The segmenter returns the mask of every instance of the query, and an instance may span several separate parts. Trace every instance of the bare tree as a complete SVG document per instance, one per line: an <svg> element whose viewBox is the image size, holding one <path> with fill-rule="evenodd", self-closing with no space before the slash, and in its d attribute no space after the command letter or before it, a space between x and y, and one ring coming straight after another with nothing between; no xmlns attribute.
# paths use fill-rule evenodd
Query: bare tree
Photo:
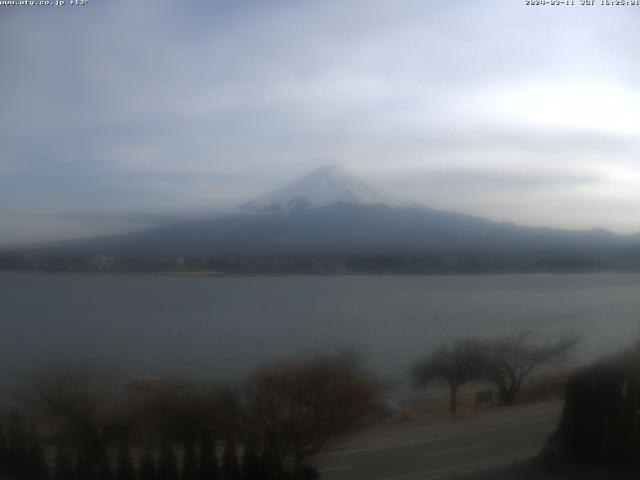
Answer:
<svg viewBox="0 0 640 480"><path fill-rule="evenodd" d="M425 388L434 383L443 383L447 385L450 391L450 414L456 414L458 405L457 398L459 388L467 382L482 376L486 359L486 350L481 341L474 339L464 339L451 344L444 344L422 360L416 363L411 371L415 387Z"/></svg>
<svg viewBox="0 0 640 480"><path fill-rule="evenodd" d="M510 405L514 403L516 395L527 377L534 370L539 367L563 360L578 341L578 337L564 337L552 342L535 342L529 332L511 337L504 337L487 343L487 358L484 375L486 379L494 383L499 388L499 402L504 405Z"/></svg>
<svg viewBox="0 0 640 480"><path fill-rule="evenodd" d="M120 398L115 394L117 390L108 377L97 371L77 369L53 369L34 377L23 393L23 399L34 418L39 418L39 424L51 432L62 445L66 444L74 446L78 451L83 468L87 469L87 473L95 474L109 444L113 441L125 437L133 424L131 414L124 409Z"/></svg>
<svg viewBox="0 0 640 480"><path fill-rule="evenodd" d="M305 459L320 452L332 440L351 431L363 423L374 411L374 402L377 391L377 384L351 360L342 356L323 356L307 360L294 361L265 368L254 375L240 392L240 408L241 430L245 436L244 441L265 458L271 469L275 469L274 478L283 478L286 470L290 470L290 478L301 479Z"/></svg>

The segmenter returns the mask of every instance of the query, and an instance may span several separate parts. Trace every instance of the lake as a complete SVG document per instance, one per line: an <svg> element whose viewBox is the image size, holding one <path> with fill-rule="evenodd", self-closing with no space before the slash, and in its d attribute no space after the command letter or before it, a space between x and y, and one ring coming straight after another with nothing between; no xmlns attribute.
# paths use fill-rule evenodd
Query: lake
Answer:
<svg viewBox="0 0 640 480"><path fill-rule="evenodd" d="M542 337L574 332L583 336L574 357L579 362L626 346L640 338L640 275L608 274L570 275L539 274L456 276L278 276L209 278L150 275L54 274L0 272L0 366L4 383L51 364L76 363L106 365L126 375L185 374L196 377L237 378L266 361L303 353L354 349L363 355L367 366L392 383L404 382L411 362L444 341L466 336L489 337L532 329Z"/></svg>

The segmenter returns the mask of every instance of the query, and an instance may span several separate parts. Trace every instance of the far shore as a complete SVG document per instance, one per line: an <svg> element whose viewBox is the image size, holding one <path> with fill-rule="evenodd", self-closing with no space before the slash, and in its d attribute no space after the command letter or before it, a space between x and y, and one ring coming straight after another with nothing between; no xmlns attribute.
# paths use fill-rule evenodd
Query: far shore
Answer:
<svg viewBox="0 0 640 480"><path fill-rule="evenodd" d="M169 276L190 277L226 277L232 275L224 272L214 271L160 271L158 272L149 272L150 274L157 275ZM134 273L139 273L137 272L131 272ZM139 272L142 273L147 273L145 272Z"/></svg>
<svg viewBox="0 0 640 480"><path fill-rule="evenodd" d="M191 270L187 271L171 270L51 270L39 269L0 269L0 274L5 273L67 274L112 275L172 276L177 277L212 278L239 277L367 277L371 276L384 277L482 277L486 276L503 277L526 275L547 275L570 276L574 275L585 276L614 275L627 276L640 274L640 271L632 270L619 270L565 271L525 270L517 271L486 271L464 272L457 271L437 272L408 272L374 271L370 272L356 271L336 271L326 272L318 271L296 272L281 272L275 271L267 272L231 271L225 272L209 270Z"/></svg>

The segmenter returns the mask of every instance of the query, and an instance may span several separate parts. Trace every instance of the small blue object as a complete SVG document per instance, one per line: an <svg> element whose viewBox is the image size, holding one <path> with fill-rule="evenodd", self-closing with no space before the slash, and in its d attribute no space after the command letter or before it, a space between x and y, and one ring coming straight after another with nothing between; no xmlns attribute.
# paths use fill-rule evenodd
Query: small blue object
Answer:
<svg viewBox="0 0 640 480"><path fill-rule="evenodd" d="M394 414L400 410L400 408L398 404L392 400L388 399L386 399L382 404L380 410L380 414L384 416L389 416Z"/></svg>

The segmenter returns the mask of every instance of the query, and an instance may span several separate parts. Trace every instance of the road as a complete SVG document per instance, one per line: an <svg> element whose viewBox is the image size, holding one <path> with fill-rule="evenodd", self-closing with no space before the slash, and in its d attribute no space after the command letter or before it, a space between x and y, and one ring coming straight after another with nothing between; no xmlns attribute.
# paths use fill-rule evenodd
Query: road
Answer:
<svg viewBox="0 0 640 480"><path fill-rule="evenodd" d="M555 430L559 416L560 404L549 404L542 407L510 411L502 415L487 416L483 419L452 420L448 425L439 425L435 434L429 435L429 427L416 428L406 427L405 441L400 441L403 435L402 428L374 433L378 438L360 447L348 448L318 457L314 462L320 470L322 480L426 480L449 477L457 473L464 473L507 463L534 456L541 450L547 437ZM385 445L385 435L388 440Z"/></svg>

